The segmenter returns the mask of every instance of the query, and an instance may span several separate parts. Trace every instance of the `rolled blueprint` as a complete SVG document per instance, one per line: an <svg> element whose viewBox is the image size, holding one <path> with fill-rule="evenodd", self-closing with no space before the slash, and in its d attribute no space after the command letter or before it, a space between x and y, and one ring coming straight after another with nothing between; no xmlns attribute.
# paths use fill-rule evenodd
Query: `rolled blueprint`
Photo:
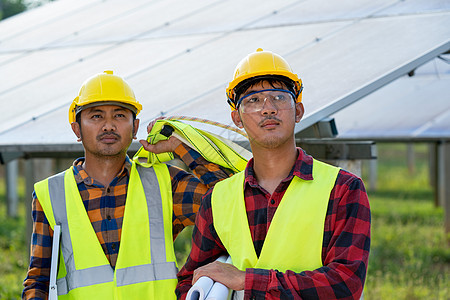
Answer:
<svg viewBox="0 0 450 300"><path fill-rule="evenodd" d="M205 300L208 294L212 288L214 284L214 281L208 277L202 276L204 277L199 278L196 283L192 286L188 292L186 299L187 300ZM216 261L220 262L225 263L227 259L227 256L220 256ZM222 299L226 299L226 296L225 298Z"/></svg>

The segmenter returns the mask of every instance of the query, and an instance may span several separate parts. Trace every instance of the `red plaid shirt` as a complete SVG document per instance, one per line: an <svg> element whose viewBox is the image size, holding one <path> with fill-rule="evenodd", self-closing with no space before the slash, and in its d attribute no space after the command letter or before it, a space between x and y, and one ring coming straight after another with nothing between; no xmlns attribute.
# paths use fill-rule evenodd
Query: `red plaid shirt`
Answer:
<svg viewBox="0 0 450 300"><path fill-rule="evenodd" d="M123 217L124 213L131 161L127 158L123 167L107 188L90 177L82 167L83 158L74 161L74 175L82 199L90 220L102 247L111 265L115 266L119 249ZM194 224L195 217L200 205L201 198L208 188L220 180L229 177L232 173L228 170L221 168L217 165L208 162L197 152L181 144L174 152L176 156L182 159L191 169L197 177L185 171L173 166L168 166L172 185L173 207L173 239L185 227ZM33 229L31 249L31 258L28 273L24 283L23 299L47 299L51 258L51 252L53 232L35 194L33 194L32 214L33 220Z"/></svg>
<svg viewBox="0 0 450 300"><path fill-rule="evenodd" d="M347 171L340 170L333 189L330 194L324 227L322 254L323 267L314 270L297 273L290 271L283 273L276 270L257 269L253 268L246 269L245 286L245 299L331 299L335 298L344 299L359 299L362 292L367 270L370 242L370 227L371 217L368 199L362 180ZM254 175L253 160L250 160L245 171L245 181L244 196L249 226L253 242L257 255L259 256L268 230L277 208L293 177L296 176L304 180L312 180L313 159L299 148L299 155L288 177L281 182L273 194L271 195L259 185ZM213 224L211 205L211 198L212 188L203 198L194 229L192 249L186 263L178 275L179 282L176 291L178 297L184 299L191 285L193 271L197 268L213 261L221 255L225 254L226 250L218 237Z"/></svg>

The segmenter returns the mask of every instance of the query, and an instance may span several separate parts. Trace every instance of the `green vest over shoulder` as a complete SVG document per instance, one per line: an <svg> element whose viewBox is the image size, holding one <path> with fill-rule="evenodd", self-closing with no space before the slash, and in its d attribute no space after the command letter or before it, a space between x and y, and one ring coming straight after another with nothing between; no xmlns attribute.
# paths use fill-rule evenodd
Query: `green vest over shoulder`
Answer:
<svg viewBox="0 0 450 300"><path fill-rule="evenodd" d="M61 239L57 283L58 299L176 299L175 293L177 266L173 247L172 224L173 211L172 206L172 192L170 176L166 164L156 164L151 168L137 167L134 162L131 167L119 251L115 270L109 264L87 214L77 187L72 168L35 184L36 194L52 229L58 223L61 227Z"/></svg>
<svg viewBox="0 0 450 300"><path fill-rule="evenodd" d="M179 121L161 119L163 120L157 120L148 136L147 141L152 144L162 140L166 140L169 138L161 134L161 130L165 124L173 128L174 132L172 134L185 144L199 153L203 157L210 162L232 170L237 172L244 169L251 155L249 151L235 143L218 135L205 131ZM148 151L141 147L137 152L133 158L136 163L145 167L149 167L156 163L172 160L174 156L172 152L168 152L157 154Z"/></svg>
<svg viewBox="0 0 450 300"><path fill-rule="evenodd" d="M325 218L329 200L330 193L334 186L338 174L339 168L314 160L313 165L313 180L304 180L294 176L277 209L267 233L259 258L257 256L254 248L247 217L244 198L244 172L239 173L227 179L216 184L212 193L212 211L214 227L219 237L232 259L233 265L243 271L247 268L276 269L281 272L291 270L298 273L307 270L313 270L323 266L321 258Z"/></svg>

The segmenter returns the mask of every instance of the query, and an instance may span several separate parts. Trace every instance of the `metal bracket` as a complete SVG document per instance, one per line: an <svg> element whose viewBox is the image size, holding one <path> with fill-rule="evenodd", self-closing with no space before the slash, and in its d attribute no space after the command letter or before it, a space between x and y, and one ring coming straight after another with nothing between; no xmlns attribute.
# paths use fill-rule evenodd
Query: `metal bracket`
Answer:
<svg viewBox="0 0 450 300"><path fill-rule="evenodd" d="M307 128L297 133L296 136L297 139L312 138L318 139L327 138L333 138L337 136L338 132L334 118L326 117Z"/></svg>
<svg viewBox="0 0 450 300"><path fill-rule="evenodd" d="M310 154L316 158L326 160L343 160L366 159L374 159L377 157L376 150L374 142L350 142L326 141L306 141L302 140L297 142L297 146L298 145L309 154Z"/></svg>

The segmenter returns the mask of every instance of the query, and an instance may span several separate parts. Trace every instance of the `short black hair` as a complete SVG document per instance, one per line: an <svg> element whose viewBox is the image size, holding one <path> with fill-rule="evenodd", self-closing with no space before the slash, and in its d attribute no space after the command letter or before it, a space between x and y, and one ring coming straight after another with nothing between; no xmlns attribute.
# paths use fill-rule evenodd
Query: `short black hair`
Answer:
<svg viewBox="0 0 450 300"><path fill-rule="evenodd" d="M285 85L287 89L297 96L298 92L295 85L294 81L284 76L276 75L264 75L262 76L253 77L245 80L240 83L234 88L235 94L234 101L235 105L236 105L242 94L252 86L257 84L261 82L266 82L274 88L276 84L281 84Z"/></svg>

